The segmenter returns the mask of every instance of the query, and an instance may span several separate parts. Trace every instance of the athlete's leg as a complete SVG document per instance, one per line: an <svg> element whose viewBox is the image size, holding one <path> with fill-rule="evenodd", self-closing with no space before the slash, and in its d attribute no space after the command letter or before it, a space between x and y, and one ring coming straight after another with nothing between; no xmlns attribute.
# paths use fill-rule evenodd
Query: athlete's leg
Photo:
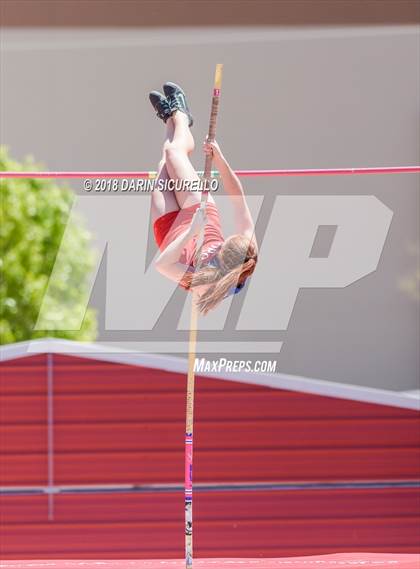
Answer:
<svg viewBox="0 0 420 569"><path fill-rule="evenodd" d="M186 114L177 110L167 122L167 126L169 131L169 138L164 145L164 154L167 171L171 179L180 181L199 182L200 179L195 169L191 163L189 156L194 148L194 140L190 129L188 125L188 118ZM185 185L184 191L175 191L175 197L181 209L201 202L201 192L188 190L189 185ZM213 199L210 194L208 199L214 203Z"/></svg>
<svg viewBox="0 0 420 569"><path fill-rule="evenodd" d="M160 217L168 212L179 211L180 207L176 199L173 191L168 191L165 187L165 185L170 178L165 161L165 146L173 136L173 125L167 124L165 141L163 147L163 154L158 166L158 170L157 177L155 181L155 188L152 193L151 210L151 217L152 224Z"/></svg>

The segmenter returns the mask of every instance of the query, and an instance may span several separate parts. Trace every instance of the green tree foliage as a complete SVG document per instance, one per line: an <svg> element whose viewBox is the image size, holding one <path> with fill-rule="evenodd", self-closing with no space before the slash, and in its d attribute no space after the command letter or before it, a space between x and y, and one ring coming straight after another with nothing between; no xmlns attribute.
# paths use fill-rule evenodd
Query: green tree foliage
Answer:
<svg viewBox="0 0 420 569"><path fill-rule="evenodd" d="M40 337L51 336L81 340L94 340L96 333L96 316L93 309L84 310L89 274L94 262L94 252L90 246L90 235L79 217L74 224L73 213L71 225L67 223L74 196L73 191L46 180L20 179L3 179L0 183L0 339L3 344ZM34 329L61 243L59 272L55 271L53 298L49 300L48 313L56 323L44 330ZM0 151L0 172L10 170L14 171L37 170L38 166L28 159L22 164L13 161L4 147ZM80 330L59 330L57 324L61 322L71 323L73 314L85 314ZM66 240L61 240L66 229Z"/></svg>

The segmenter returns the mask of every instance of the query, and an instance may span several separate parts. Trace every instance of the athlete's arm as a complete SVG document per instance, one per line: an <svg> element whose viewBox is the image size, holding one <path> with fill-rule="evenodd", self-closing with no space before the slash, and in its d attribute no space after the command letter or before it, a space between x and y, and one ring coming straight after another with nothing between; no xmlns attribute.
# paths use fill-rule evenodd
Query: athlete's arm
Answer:
<svg viewBox="0 0 420 569"><path fill-rule="evenodd" d="M206 141L203 146L205 154L212 154L215 167L219 171L223 184L225 190L233 202L235 218L235 223L237 232L247 236L251 239L254 235L254 225L246 200L242 185L239 179L230 166L216 141L210 142Z"/></svg>

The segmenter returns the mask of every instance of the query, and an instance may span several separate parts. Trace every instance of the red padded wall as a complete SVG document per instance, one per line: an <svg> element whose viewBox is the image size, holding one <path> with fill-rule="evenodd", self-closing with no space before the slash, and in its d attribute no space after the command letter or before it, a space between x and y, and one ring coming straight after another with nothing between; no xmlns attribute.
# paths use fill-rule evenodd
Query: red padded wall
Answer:
<svg viewBox="0 0 420 569"><path fill-rule="evenodd" d="M197 377L194 481L203 483L248 482L386 480L415 480L419 478L419 416L415 411L218 380ZM56 485L89 484L182 484L186 377L180 374L54 354L54 468ZM378 490L314 490L195 493L196 547L198 556L284 556L350 550L412 552L417 547L418 495L415 489L393 489ZM54 522L48 522L45 496L2 496L2 552L4 558L58 557L128 557L183 557L183 495L179 493L56 495ZM0 402L0 485L47 485L47 394L46 355L8 361L1 365Z"/></svg>
<svg viewBox="0 0 420 569"><path fill-rule="evenodd" d="M416 489L265 491L218 492L195 495L195 549L197 557L269 557L320 554L335 552L357 551L414 553L418 551L418 529L419 495ZM40 496L9 496L1 499L2 517L2 559L61 558L87 559L102 558L181 558L183 553L183 497L181 491L162 494L120 494L60 495L55 498L55 521L47 522L47 498Z"/></svg>

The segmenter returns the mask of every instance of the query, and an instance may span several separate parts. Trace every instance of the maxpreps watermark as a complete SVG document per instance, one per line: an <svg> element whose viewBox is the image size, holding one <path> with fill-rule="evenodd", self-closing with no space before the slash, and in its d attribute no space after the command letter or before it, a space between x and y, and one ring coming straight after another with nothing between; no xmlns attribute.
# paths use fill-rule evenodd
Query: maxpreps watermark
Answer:
<svg viewBox="0 0 420 569"><path fill-rule="evenodd" d="M199 343L198 352L217 358L231 354L242 358L271 357L281 350L282 342L273 337L273 332L287 330L300 293L306 289L343 289L371 274L377 269L394 213L375 196L349 195L279 195L271 203L268 211L261 196L251 195L249 199L256 219L267 214L258 267L244 293L239 315L227 341L224 334L214 335L215 331L224 331L230 314L229 309L234 300L232 296L224 300L226 309L208 317L209 328L198 322L202 338L207 329L212 332L211 339ZM76 195L55 262L41 304L35 329L43 333L61 330L80 330L103 259L106 254L106 295L104 326L107 331L143 332L152 335L179 283L162 277L148 257L148 229L150 225L150 206L136 207L125 196L142 194L112 194L114 199L108 199L110 194L92 194ZM72 295L66 294L62 284L62 276L67 270L67 251L73 235L72 223L77 221L79 211L94 227L96 253L93 266L88 275L82 299L76 303ZM139 343L140 351L188 352L187 342L174 341L171 335L168 340L153 339L152 343ZM334 234L328 255L320 258L311 254L321 226L334 226ZM177 317L177 330L190 330L190 306L186 301ZM219 212L231 211L229 196L217 196ZM242 339L242 331L268 334L265 338ZM73 307L64 311L66 318L58 317L61 306ZM232 368L245 369L247 364L232 364ZM142 290L153 291L153 294L138 294Z"/></svg>
<svg viewBox="0 0 420 569"><path fill-rule="evenodd" d="M211 192L217 192L219 185L219 180L216 178L212 178L207 181L203 179L191 180L158 179L142 178L131 179L127 178L100 178L96 179L84 179L83 187L86 192L105 193L138 193L142 192L147 193L154 191L184 191L201 192L206 189Z"/></svg>
<svg viewBox="0 0 420 569"><path fill-rule="evenodd" d="M220 358L216 360L208 360L204 358L195 358L194 365L194 369L195 373L221 372L228 373L234 373L243 371L253 373L276 373L277 362L274 360L257 360L254 362L250 360L232 360L225 358Z"/></svg>

